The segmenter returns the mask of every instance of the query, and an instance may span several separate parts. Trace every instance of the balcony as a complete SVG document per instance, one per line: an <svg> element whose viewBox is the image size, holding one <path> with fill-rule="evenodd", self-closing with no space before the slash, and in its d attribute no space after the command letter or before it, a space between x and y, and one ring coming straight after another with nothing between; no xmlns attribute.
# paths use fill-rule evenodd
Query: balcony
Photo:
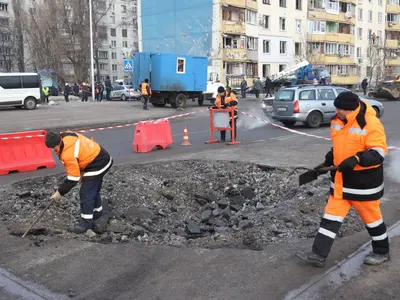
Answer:
<svg viewBox="0 0 400 300"><path fill-rule="evenodd" d="M349 34L337 33L332 33L328 32L325 34L308 34L308 40L311 42L332 42L336 43L353 44L355 40L353 35Z"/></svg>
<svg viewBox="0 0 400 300"><path fill-rule="evenodd" d="M247 8L254 10L257 10L258 6L257 5L257 1L255 0L221 0L221 4L224 5L224 4L229 5L236 7Z"/></svg>
<svg viewBox="0 0 400 300"><path fill-rule="evenodd" d="M247 50L246 52L246 56L247 60L252 61L258 61L258 51L256 50Z"/></svg>
<svg viewBox="0 0 400 300"><path fill-rule="evenodd" d="M386 8L386 12L388 13L399 14L400 12L400 5L393 5L388 3Z"/></svg>
<svg viewBox="0 0 400 300"><path fill-rule="evenodd" d="M386 65L389 66L400 66L400 58L391 58L387 59Z"/></svg>
<svg viewBox="0 0 400 300"><path fill-rule="evenodd" d="M386 43L386 48L393 49L398 49L399 47L399 41L397 40L388 40L387 38Z"/></svg>
<svg viewBox="0 0 400 300"><path fill-rule="evenodd" d="M337 55L326 55L323 54L316 56L315 60L311 61L315 64L335 65L354 65L355 63L354 57L352 56L346 56L340 57Z"/></svg>
<svg viewBox="0 0 400 300"><path fill-rule="evenodd" d="M222 25L222 29L223 33L231 34L244 35L245 35L246 31L245 28L245 24L244 22L226 21L224 20Z"/></svg>
<svg viewBox="0 0 400 300"><path fill-rule="evenodd" d="M355 25L356 23L356 19L354 15L350 18L346 17L345 13L341 12L340 14L339 12L339 16L338 18L339 22L344 23L349 23Z"/></svg>
<svg viewBox="0 0 400 300"><path fill-rule="evenodd" d="M229 62L243 62L247 61L247 51L244 49L230 49L224 48L223 51L223 60Z"/></svg>
<svg viewBox="0 0 400 300"><path fill-rule="evenodd" d="M400 31L400 22L386 22L385 30L386 29L388 31Z"/></svg>
<svg viewBox="0 0 400 300"><path fill-rule="evenodd" d="M359 84L360 82L360 77L356 75L332 75L331 78L332 84L341 85L352 85Z"/></svg>

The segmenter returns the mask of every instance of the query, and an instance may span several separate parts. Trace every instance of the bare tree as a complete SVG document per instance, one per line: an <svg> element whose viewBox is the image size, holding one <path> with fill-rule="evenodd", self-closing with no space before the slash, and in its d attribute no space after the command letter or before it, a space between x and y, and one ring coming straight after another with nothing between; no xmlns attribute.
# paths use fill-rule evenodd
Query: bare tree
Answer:
<svg viewBox="0 0 400 300"><path fill-rule="evenodd" d="M375 40L371 40L366 50L367 63L367 67L369 71L367 76L369 77L369 85L372 81L374 79L376 86L378 82L382 77L385 66L385 59L386 55L385 52L387 51L385 45L377 39Z"/></svg>
<svg viewBox="0 0 400 300"><path fill-rule="evenodd" d="M65 66L70 65L75 81L86 80L89 76L88 72L90 65L90 35L89 28L90 24L88 0L44 0L40 3L36 3L29 11L25 11L24 33L26 37L26 41L36 69L47 68L49 67L56 71L63 79L67 76ZM106 15L111 3L107 6L107 2L103 0L93 0L93 27L95 32L100 21ZM95 44L97 40L97 33L94 37ZM99 52L95 50L95 55Z"/></svg>
<svg viewBox="0 0 400 300"><path fill-rule="evenodd" d="M305 34L302 34L299 41L300 45L300 51L299 53L295 53L294 58L299 61L297 62L303 61L307 61L314 65L319 65L324 64L323 46L320 42L319 48L314 46L313 42L307 40L307 33L303 33Z"/></svg>

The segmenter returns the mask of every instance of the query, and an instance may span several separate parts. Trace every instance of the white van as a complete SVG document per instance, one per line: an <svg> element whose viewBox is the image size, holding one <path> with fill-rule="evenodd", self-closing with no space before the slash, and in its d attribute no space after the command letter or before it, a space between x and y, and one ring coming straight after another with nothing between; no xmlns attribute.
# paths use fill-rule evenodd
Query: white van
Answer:
<svg viewBox="0 0 400 300"><path fill-rule="evenodd" d="M41 103L41 95L40 91L41 87L41 82L39 74L35 73L0 73L0 106L6 106L23 107L29 110L35 109L38 103Z"/></svg>

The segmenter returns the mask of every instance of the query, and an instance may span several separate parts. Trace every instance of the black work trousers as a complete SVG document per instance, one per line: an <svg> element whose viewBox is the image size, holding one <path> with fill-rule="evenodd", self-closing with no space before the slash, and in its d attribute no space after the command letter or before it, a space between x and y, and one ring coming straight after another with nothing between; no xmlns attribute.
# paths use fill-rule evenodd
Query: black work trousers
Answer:
<svg viewBox="0 0 400 300"><path fill-rule="evenodd" d="M238 117L236 116L234 124L234 137L236 140L237 132L237 123ZM220 133L221 137L221 141L223 142L226 141L226 132L225 130L221 130ZM229 123L231 128L232 128L232 119ZM231 133L231 140L233 139L232 136L232 130Z"/></svg>
<svg viewBox="0 0 400 300"><path fill-rule="evenodd" d="M94 212L98 213L102 212L102 205L100 193L102 185L103 180L103 176L99 176L98 178L89 180L83 182L80 189L80 195L81 215L81 219L92 220Z"/></svg>

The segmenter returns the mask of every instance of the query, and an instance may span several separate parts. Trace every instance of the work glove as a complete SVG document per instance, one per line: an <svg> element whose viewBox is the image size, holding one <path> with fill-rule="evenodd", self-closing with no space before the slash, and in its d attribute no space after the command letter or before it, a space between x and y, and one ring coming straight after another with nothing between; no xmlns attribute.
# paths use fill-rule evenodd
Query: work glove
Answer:
<svg viewBox="0 0 400 300"><path fill-rule="evenodd" d="M56 202L59 202L60 201L62 197L58 190L51 196L50 200L51 199Z"/></svg>
<svg viewBox="0 0 400 300"><path fill-rule="evenodd" d="M357 156L352 156L346 159L338 166L338 170L343 173L344 172L352 171L355 167L358 164L359 160Z"/></svg>

